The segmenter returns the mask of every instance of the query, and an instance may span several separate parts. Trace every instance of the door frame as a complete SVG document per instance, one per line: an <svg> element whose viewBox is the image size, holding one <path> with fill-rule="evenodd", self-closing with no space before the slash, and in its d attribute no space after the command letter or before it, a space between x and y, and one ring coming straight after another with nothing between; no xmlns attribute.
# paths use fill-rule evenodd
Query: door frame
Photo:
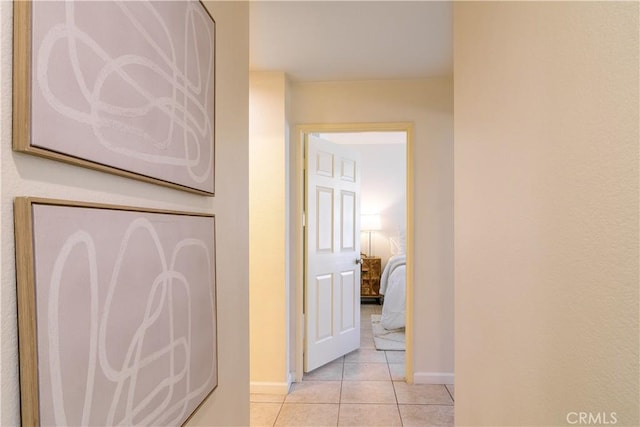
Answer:
<svg viewBox="0 0 640 427"><path fill-rule="evenodd" d="M395 131L406 132L406 268L406 331L405 378L407 383L413 383L413 347L414 317L413 308L414 278L414 180L413 159L414 145L413 140L414 124L410 122L379 122L374 123L330 123L300 124L295 126L294 143L295 166L292 179L293 184L292 189L295 202L291 232L294 244L291 253L291 263L295 288L295 381L301 381L303 374L304 331L305 320L303 311L304 303L304 231L303 227L304 205L304 149L305 135L313 133L348 132L358 133L367 132Z"/></svg>

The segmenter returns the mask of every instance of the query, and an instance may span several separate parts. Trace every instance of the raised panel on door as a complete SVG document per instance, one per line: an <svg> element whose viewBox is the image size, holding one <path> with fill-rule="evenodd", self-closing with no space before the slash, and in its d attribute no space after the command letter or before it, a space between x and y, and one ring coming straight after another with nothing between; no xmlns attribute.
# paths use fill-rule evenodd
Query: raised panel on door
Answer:
<svg viewBox="0 0 640 427"><path fill-rule="evenodd" d="M325 253L333 251L334 226L334 194L333 189L324 187L317 187L316 190L316 240L317 244L316 251L320 253L324 252Z"/></svg>
<svg viewBox="0 0 640 427"><path fill-rule="evenodd" d="M333 154L327 152L321 151L316 152L316 162L315 160L316 169L315 173L320 176L333 177L334 175L334 158Z"/></svg>
<svg viewBox="0 0 640 427"><path fill-rule="evenodd" d="M353 159L341 158L340 161L341 179L345 181L356 182L356 161Z"/></svg>
<svg viewBox="0 0 640 427"><path fill-rule="evenodd" d="M355 314L352 308L355 301L358 297L357 293L359 288L356 283L356 274L354 270L340 272L340 295L341 299L340 304L341 311L340 328L340 333L351 330L356 327L356 321Z"/></svg>
<svg viewBox="0 0 640 427"><path fill-rule="evenodd" d="M355 211L356 205L356 194L351 191L341 191L341 236L340 243L342 251L355 251L356 233L355 227L356 223Z"/></svg>
<svg viewBox="0 0 640 427"><path fill-rule="evenodd" d="M316 343L332 338L334 327L331 312L333 297L333 274L325 274L316 277L315 289L316 297L316 305L314 308L313 313L316 317L316 333L314 339Z"/></svg>

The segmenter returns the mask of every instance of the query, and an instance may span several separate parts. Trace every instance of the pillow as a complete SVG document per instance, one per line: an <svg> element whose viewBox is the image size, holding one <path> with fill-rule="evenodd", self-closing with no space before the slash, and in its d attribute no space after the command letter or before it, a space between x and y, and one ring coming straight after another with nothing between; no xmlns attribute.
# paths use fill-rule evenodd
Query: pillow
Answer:
<svg viewBox="0 0 640 427"><path fill-rule="evenodd" d="M393 255L404 255L406 252L406 234L404 230L398 230L395 236L389 238L390 246L390 253Z"/></svg>

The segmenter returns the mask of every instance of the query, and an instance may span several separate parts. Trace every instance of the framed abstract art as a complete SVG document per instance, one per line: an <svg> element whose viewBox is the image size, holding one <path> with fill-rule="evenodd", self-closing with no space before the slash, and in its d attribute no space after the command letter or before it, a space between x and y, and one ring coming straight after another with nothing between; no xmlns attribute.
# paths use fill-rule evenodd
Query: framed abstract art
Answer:
<svg viewBox="0 0 640 427"><path fill-rule="evenodd" d="M206 195L214 195L215 159L215 22L201 2L196 0L168 1L20 1L14 3L14 150Z"/></svg>
<svg viewBox="0 0 640 427"><path fill-rule="evenodd" d="M15 216L21 407L23 425L182 425L218 384L217 347L215 237L215 219L213 215L143 209L32 198L17 198L15 202Z"/></svg>

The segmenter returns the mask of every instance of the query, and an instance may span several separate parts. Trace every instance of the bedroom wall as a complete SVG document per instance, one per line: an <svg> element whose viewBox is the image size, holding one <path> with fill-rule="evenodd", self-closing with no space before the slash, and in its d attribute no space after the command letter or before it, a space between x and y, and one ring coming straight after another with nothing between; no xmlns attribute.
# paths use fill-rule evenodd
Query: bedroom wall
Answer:
<svg viewBox="0 0 640 427"><path fill-rule="evenodd" d="M361 209L362 214L373 213L380 214L382 230L371 232L371 255L381 257L383 268L391 254L391 237L397 241L400 235L406 231L406 144L355 144L350 146L361 153L362 166ZM368 254L369 238L369 232L361 232L361 251Z"/></svg>
<svg viewBox="0 0 640 427"><path fill-rule="evenodd" d="M639 211L639 4L635 2L455 2L454 9L455 142L456 424L467 426L543 425L548 426L579 424L578 412L584 412L593 425L639 426Z"/></svg>
<svg viewBox="0 0 640 427"><path fill-rule="evenodd" d="M291 83L291 124L381 122L413 122L415 126L413 163L415 177L414 212L415 264L414 325L414 381L419 382L453 382L453 142L453 93L452 78L436 78L423 80Z"/></svg>
<svg viewBox="0 0 640 427"><path fill-rule="evenodd" d="M12 201L15 196L35 196L147 207L216 213L217 226L217 265L219 386L190 421L189 425L249 425L249 325L248 272L246 264L248 253L248 6L247 2L204 2L217 22L217 33L216 190L216 198L204 197L94 171L11 151L12 89L12 2L0 1L1 34L0 107L1 214L0 290L1 328L1 426L20 425L19 397L13 224Z"/></svg>

